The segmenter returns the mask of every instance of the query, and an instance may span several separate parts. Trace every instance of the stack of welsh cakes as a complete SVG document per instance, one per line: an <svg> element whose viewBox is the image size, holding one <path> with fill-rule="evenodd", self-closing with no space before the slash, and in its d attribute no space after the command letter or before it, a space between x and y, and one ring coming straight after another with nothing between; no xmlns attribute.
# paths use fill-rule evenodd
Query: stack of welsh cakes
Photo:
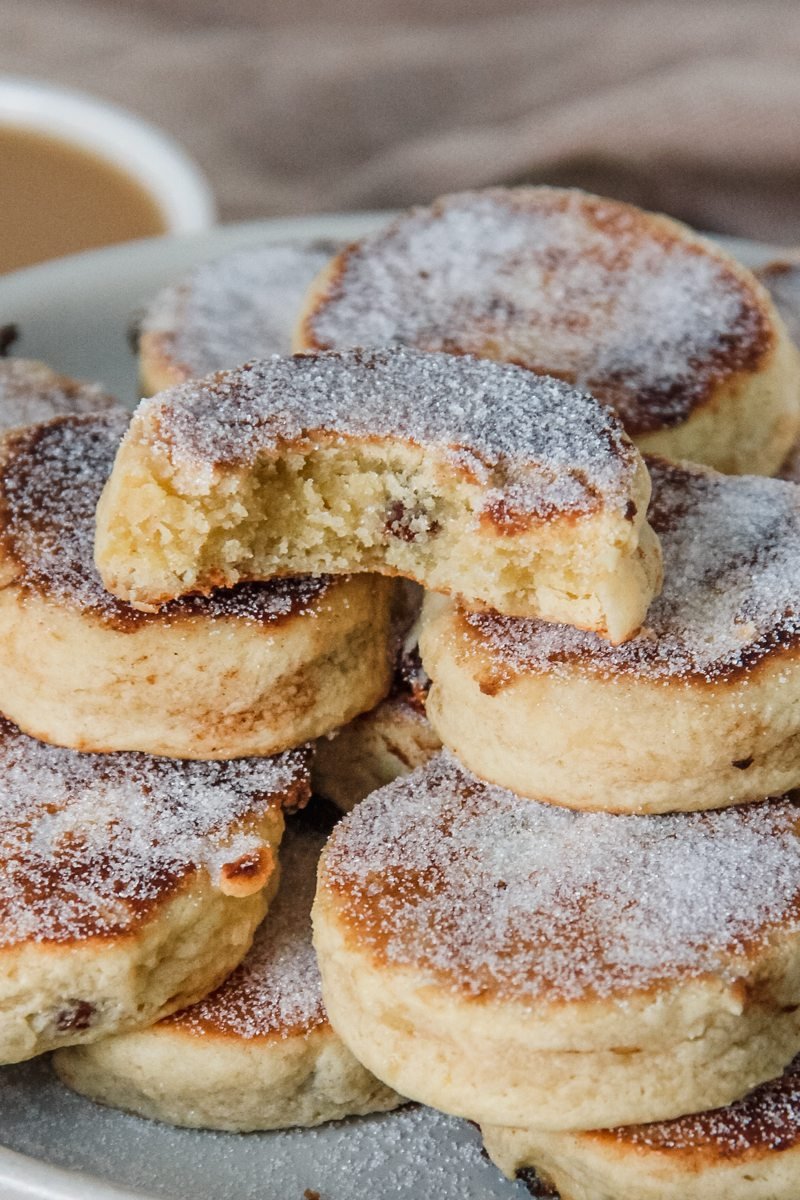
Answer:
<svg viewBox="0 0 800 1200"><path fill-rule="evenodd" d="M314 243L249 249L202 267L155 300L141 328L142 401L131 422L111 399L58 380L52 412L31 407L47 372L9 359L0 468L3 792L5 1000L0 1049L7 1063L52 1049L61 1079L94 1099L173 1123L238 1131L310 1124L416 1101L475 1121L497 1166L572 1200L796 1199L800 1192L800 814L791 791L800 784L800 489L777 475L800 430L800 357L766 291L747 270L675 222L581 193L548 189L494 190L445 198L346 248ZM351 812L340 822L320 796Z"/></svg>

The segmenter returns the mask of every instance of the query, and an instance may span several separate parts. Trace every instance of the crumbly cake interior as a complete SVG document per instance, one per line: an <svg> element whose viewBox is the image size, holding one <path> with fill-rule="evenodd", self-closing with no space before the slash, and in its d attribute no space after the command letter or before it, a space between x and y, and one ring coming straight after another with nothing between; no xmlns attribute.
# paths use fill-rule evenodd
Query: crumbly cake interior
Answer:
<svg viewBox="0 0 800 1200"><path fill-rule="evenodd" d="M320 886L332 898L360 946L388 964L430 972L462 994L523 1002L622 996L687 977L735 975L735 959L767 944L776 931L800 929L800 809L794 800L781 799L726 810L650 817L576 812L519 798L507 790L479 781L445 751L422 769L370 796L336 827L326 850Z"/></svg>
<svg viewBox="0 0 800 1200"><path fill-rule="evenodd" d="M303 1036L328 1022L322 998L320 976L312 943L311 910L316 884L316 868L325 840L324 836L305 830L299 832L290 825L285 835L280 854L281 878L280 888L245 960L220 988L198 1003L166 1019L161 1025L176 1026L195 1035L221 1033L248 1040L257 1038Z"/></svg>
<svg viewBox="0 0 800 1200"><path fill-rule="evenodd" d="M271 757L205 762L159 758L139 753L87 754L39 743L0 717L0 843L3 869L0 873L0 948L28 941L66 942L90 936L112 937L131 930L192 871L206 868L214 879L225 864L242 859L261 845L257 831L248 832L268 810L303 800L307 783L307 753L301 749Z"/></svg>
<svg viewBox="0 0 800 1200"><path fill-rule="evenodd" d="M469 192L442 198L428 208L416 208L346 251L320 305L306 319L310 345L321 349L402 344L426 350L467 353L514 362L573 382L613 405L630 433L637 435L682 423L721 379L758 368L775 338L759 292L725 255L684 228L626 205L570 190L518 188Z"/></svg>
<svg viewBox="0 0 800 1200"><path fill-rule="evenodd" d="M109 588L144 603L216 584L292 571L332 572L376 570L421 579L429 586L451 591L454 561L458 562L465 592L515 610L550 612L575 604L577 622L602 629L603 589L623 591L634 576L635 609L641 607L657 576L657 550L643 519L647 486L637 454L614 417L588 395L516 368L471 359L378 350L372 353L274 359L176 388L141 403L98 513L98 562ZM492 537L483 557L475 553L475 539L488 531ZM623 614L621 637L636 625L640 612ZM595 606L589 617L576 610L581 603ZM530 534L520 554L518 536Z"/></svg>
<svg viewBox="0 0 800 1200"><path fill-rule="evenodd" d="M565 601L591 602L594 582L607 580L617 565L614 548L597 562L592 558L594 529L572 529L569 543L549 545L524 556L512 543L495 539L483 557L475 556L476 511L482 501L481 488L455 480L443 491L438 467L415 448L324 444L315 449L261 464L201 502L190 500L191 518L185 502L165 495L159 507L170 528L182 534L160 546L165 570L176 577L178 591L201 587L218 577L225 582L295 571L307 573L389 572L451 588L454 563L470 562L458 571L466 594L493 596L500 605L547 608L547 588L563 590ZM137 564L131 555L131 574L136 578Z"/></svg>
<svg viewBox="0 0 800 1200"><path fill-rule="evenodd" d="M257 358L290 352L294 317L311 282L340 246L333 241L311 240L248 247L198 266L184 279L160 293L150 305L141 324L141 333L156 336L173 369L185 378L195 378Z"/></svg>
<svg viewBox="0 0 800 1200"><path fill-rule="evenodd" d="M215 591L208 597L188 597L169 605L156 616L139 611L105 591L94 563L95 512L102 490L111 470L118 444L129 423L129 413L119 411L83 417L65 417L9 435L0 464L0 512L3 516L0 546L7 561L17 565L16 583L24 598L28 594L46 595L60 604L89 613L112 626L125 628L155 619L162 623L186 617L230 618L271 626L292 615L312 616L318 612L332 581L324 576L280 579Z"/></svg>
<svg viewBox="0 0 800 1200"><path fill-rule="evenodd" d="M609 676L622 672L654 679L702 679L711 682L740 674L770 654L796 646L800 636L800 488L789 482L753 476L732 477L647 459L654 491L648 517L662 544L665 586L651 605L641 633L617 647L594 635L565 625L507 618L495 613L463 613L465 650L491 659L498 673L545 672L555 676L576 670Z"/></svg>

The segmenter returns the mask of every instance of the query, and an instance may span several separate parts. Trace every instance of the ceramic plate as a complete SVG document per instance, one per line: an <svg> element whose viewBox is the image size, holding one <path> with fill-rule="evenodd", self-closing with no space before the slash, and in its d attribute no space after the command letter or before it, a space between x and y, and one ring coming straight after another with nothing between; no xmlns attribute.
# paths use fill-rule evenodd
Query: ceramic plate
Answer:
<svg viewBox="0 0 800 1200"><path fill-rule="evenodd" d="M243 1135L178 1130L96 1106L67 1092L55 1079L46 1059L0 1069L0 1197L4 1200L305 1200L401 1200L523 1200L528 1194L521 1184L507 1182L482 1155L479 1134L470 1124L413 1105L391 1114L342 1122L312 1130ZM21 332L14 353L40 359L68 374L101 382L132 405L137 396L136 368L127 337L132 315L161 287L195 263L240 246L290 237L354 238L386 221L385 213L249 223L189 237L157 239L77 256L0 278L0 324L15 323ZM726 242L726 246L751 266L781 255L777 248L745 242Z"/></svg>

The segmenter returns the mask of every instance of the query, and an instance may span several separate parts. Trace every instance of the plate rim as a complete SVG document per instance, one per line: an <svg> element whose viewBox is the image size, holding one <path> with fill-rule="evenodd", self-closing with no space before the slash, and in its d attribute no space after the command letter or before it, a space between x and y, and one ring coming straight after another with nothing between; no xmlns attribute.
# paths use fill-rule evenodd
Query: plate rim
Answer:
<svg viewBox="0 0 800 1200"><path fill-rule="evenodd" d="M150 1193L125 1189L99 1176L58 1166L0 1145L0 1193L8 1200L159 1200Z"/></svg>
<svg viewBox="0 0 800 1200"><path fill-rule="evenodd" d="M388 209L351 212L310 214L217 223L205 228L181 233L167 233L83 251L38 263L0 275L0 303L4 298L5 292L64 270L76 269L79 273L101 262L127 258L134 252L148 253L152 250L170 245L183 245L187 248L207 242L224 244L227 240L233 241L240 237L245 244L260 237L270 241L288 237L302 238L307 237L338 238L346 235L335 231L352 229L352 237L358 237L396 216L399 210Z"/></svg>

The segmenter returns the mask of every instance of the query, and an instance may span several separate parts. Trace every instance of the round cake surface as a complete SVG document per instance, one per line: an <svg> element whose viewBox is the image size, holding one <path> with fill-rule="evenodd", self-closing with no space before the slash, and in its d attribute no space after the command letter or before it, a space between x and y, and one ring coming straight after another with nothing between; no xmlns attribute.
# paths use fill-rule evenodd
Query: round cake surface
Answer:
<svg viewBox="0 0 800 1200"><path fill-rule="evenodd" d="M764 1084L740 1100L724 1108L677 1118L671 1121L592 1132L584 1135L593 1142L603 1143L613 1141L623 1145L664 1154L677 1160L682 1154L692 1158L705 1157L710 1162L761 1158L765 1153L777 1153L800 1146L800 1057L793 1060L781 1077Z"/></svg>
<svg viewBox="0 0 800 1200"><path fill-rule="evenodd" d="M140 327L141 370L148 390L155 390L191 378L196 378L258 358L290 352L294 320L310 283L340 247L334 242L315 240L260 245L238 250L198 266L177 283L163 290L148 307Z"/></svg>
<svg viewBox="0 0 800 1200"><path fill-rule="evenodd" d="M578 809L651 814L717 808L783 794L800 785L800 620L796 600L800 583L800 488L789 482L753 476L723 476L704 469L648 458L653 494L648 516L663 548L665 582L637 635L617 646L568 625L469 611L467 607L429 595L422 623L421 646L425 667L433 681L426 712L443 743L475 774L521 795Z"/></svg>
<svg viewBox="0 0 800 1200"><path fill-rule="evenodd" d="M650 606L643 629L629 641L615 647L590 632L530 619L507 618L497 613L461 613L465 648L471 643L494 664L497 685L514 674L583 672L603 676L626 674L651 680L716 682L744 675L765 659L796 648L800 634L800 489L783 481L754 476L730 477L653 458L647 460L653 487L648 519L661 540L665 586Z"/></svg>
<svg viewBox="0 0 800 1200"><path fill-rule="evenodd" d="M155 613L138 610L105 591L94 564L95 510L129 416L118 412L60 419L8 433L0 445L0 710L28 733L49 742L91 752L137 751L190 759L222 759L275 754L325 734L378 703L389 688L391 581L358 576L294 576L216 589L204 597L188 595Z"/></svg>
<svg viewBox="0 0 800 1200"><path fill-rule="evenodd" d="M379 1078L405 1096L485 1125L563 1132L660 1120L726 1105L783 1071L800 1049L800 827L797 802L786 798L711 812L649 816L582 813L526 799L476 778L445 751L421 769L369 796L335 828L323 856L313 914L315 942L330 1023L355 1056Z"/></svg>
<svg viewBox="0 0 800 1200"><path fill-rule="evenodd" d="M316 870L324 839L302 815L290 823L281 852L281 881L278 893L244 961L215 992L146 1030L60 1051L54 1062L60 1077L76 1090L104 1103L179 1125L243 1131L301 1125L311 1126L350 1115L386 1110L402 1102L399 1096L381 1083L357 1062L331 1029L322 998L320 977L312 944L310 914L316 883Z"/></svg>
<svg viewBox="0 0 800 1200"><path fill-rule="evenodd" d="M632 437L679 426L708 403L727 380L759 372L772 353L776 337L769 300L748 271L681 224L622 203L571 190L518 187L444 196L428 208L416 208L340 253L300 324L295 347L311 349L396 345L501 359L568 380L613 405Z"/></svg>
<svg viewBox="0 0 800 1200"><path fill-rule="evenodd" d="M37 742L0 718L0 837L3 865L0 881L0 950L5 952L24 943L76 944L91 939L117 939L129 935L150 918L196 872L205 871L224 888L235 888L237 874L245 881L259 857L263 840L252 827L269 811L304 801L307 784L307 756L303 749L272 758L203 763L152 757L140 754L87 755Z"/></svg>
<svg viewBox="0 0 800 1200"><path fill-rule="evenodd" d="M10 357L0 359L0 431L44 421L60 415L101 412L120 407L118 401L98 385L78 381L57 373L39 361Z"/></svg>
<svg viewBox="0 0 800 1200"><path fill-rule="evenodd" d="M575 517L607 507L624 511L629 503L628 487L636 472L638 455L616 419L589 394L552 378L536 378L516 367L439 354L380 350L273 358L175 388L140 404L134 421L151 424L150 447L199 483L211 469L250 465L262 454L279 455L284 447L322 434L369 439L396 438L417 446L432 445L444 451L459 468L496 487L488 502L492 517L502 526L565 513Z"/></svg>
<svg viewBox="0 0 800 1200"><path fill-rule="evenodd" d="M506 790L481 782L445 753L420 770L372 795L335 829L325 853L319 888L334 899L341 920L375 962L418 969L465 998L557 1003L585 998L626 997L692 977L738 977L742 962L759 953L779 930L800 930L800 808L789 799L715 812L646 817L574 812L520 799Z"/></svg>
<svg viewBox="0 0 800 1200"><path fill-rule="evenodd" d="M549 1134L531 1129L487 1127L482 1130L488 1156L510 1177L516 1175L530 1187L532 1196L551 1195L567 1200L593 1200L598 1194L626 1200L756 1200L795 1200L800 1156L800 1059L793 1060L782 1074L725 1107L661 1122L576 1133Z"/></svg>
<svg viewBox="0 0 800 1200"><path fill-rule="evenodd" d="M90 1042L146 1026L212 991L243 960L275 889L277 852L284 826L283 809L301 807L308 799L308 754L302 749L278 756L203 763L137 754L83 754L35 741L2 718L0 722L0 844L0 950L5 968L0 979L0 1063L16 1062L59 1047Z"/></svg>

